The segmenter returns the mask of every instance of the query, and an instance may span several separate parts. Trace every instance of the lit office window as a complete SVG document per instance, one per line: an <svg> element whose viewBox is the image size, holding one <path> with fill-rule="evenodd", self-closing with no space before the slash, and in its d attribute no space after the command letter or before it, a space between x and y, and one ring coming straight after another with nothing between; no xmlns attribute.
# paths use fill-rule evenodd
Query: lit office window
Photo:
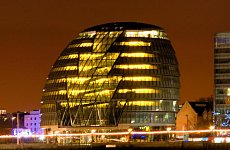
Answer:
<svg viewBox="0 0 230 150"><path fill-rule="evenodd" d="M123 53L122 52L121 57L155 57L155 55L154 54L144 53Z"/></svg>
<svg viewBox="0 0 230 150"><path fill-rule="evenodd" d="M151 42L136 41L135 41L131 41L127 42L118 42L114 43L115 45L128 46L151 46Z"/></svg>
<svg viewBox="0 0 230 150"><path fill-rule="evenodd" d="M115 68L124 69L157 69L157 66L148 64L123 64L121 65L116 65Z"/></svg>

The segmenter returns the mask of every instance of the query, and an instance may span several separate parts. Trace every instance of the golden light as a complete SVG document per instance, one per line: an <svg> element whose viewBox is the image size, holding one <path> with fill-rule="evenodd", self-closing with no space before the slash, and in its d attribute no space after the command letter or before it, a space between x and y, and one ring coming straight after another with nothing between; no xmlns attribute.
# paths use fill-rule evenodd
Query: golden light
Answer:
<svg viewBox="0 0 230 150"><path fill-rule="evenodd" d="M95 133L96 131L97 130L93 129L92 128L91 133Z"/></svg>
<svg viewBox="0 0 230 150"><path fill-rule="evenodd" d="M212 130L216 127L214 126L210 126L209 129Z"/></svg>
<svg viewBox="0 0 230 150"><path fill-rule="evenodd" d="M167 131L171 131L171 127L167 127L166 129Z"/></svg>
<svg viewBox="0 0 230 150"><path fill-rule="evenodd" d="M133 131L132 127L131 129L130 127L128 130L129 133Z"/></svg>

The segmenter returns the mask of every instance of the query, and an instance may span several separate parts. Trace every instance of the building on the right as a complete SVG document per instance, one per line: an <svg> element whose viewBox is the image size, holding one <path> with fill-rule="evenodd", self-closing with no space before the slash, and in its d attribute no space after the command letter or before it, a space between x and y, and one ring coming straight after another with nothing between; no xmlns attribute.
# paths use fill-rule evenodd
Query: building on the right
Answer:
<svg viewBox="0 0 230 150"><path fill-rule="evenodd" d="M218 33L215 35L214 56L214 116L215 120L214 120L216 128L229 127L230 127L230 32L221 32L223 33Z"/></svg>

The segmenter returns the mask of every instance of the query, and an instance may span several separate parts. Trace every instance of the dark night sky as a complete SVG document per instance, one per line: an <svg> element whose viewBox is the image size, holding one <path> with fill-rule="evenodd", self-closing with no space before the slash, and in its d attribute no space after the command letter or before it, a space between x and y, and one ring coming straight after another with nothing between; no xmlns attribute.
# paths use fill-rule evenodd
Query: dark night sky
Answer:
<svg viewBox="0 0 230 150"><path fill-rule="evenodd" d="M164 0L72 0L2 0L0 3L0 48L1 52L0 67L0 108L6 109L10 112L19 110L26 111L39 108L42 91L47 76L51 67L63 49L79 32L88 27L108 22L125 21L132 21L153 24L163 27L166 31L174 47L180 65L181 79L181 100L194 100L200 97L206 97L213 94L213 37L216 32L230 31L230 1L226 0Z"/></svg>

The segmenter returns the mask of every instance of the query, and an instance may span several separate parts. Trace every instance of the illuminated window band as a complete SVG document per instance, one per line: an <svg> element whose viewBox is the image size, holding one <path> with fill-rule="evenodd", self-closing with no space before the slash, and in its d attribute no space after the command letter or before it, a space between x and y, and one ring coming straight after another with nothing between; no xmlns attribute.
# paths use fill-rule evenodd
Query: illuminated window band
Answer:
<svg viewBox="0 0 230 150"><path fill-rule="evenodd" d="M123 53L122 52L121 57L155 57L155 55L154 54L144 53Z"/></svg>
<svg viewBox="0 0 230 150"><path fill-rule="evenodd" d="M166 33L161 31L153 30L149 31L137 30L127 30L125 34L126 37L140 37L151 38L155 38L168 39Z"/></svg>
<svg viewBox="0 0 230 150"><path fill-rule="evenodd" d="M160 79L156 77L146 76L139 76L137 77L133 76L131 77L123 77L123 81L160 81Z"/></svg>
<svg viewBox="0 0 230 150"><path fill-rule="evenodd" d="M131 105L140 106L159 106L160 105L160 101L145 101L141 100L143 101L136 101L122 102L124 101L120 102L122 106L123 105L126 104L126 105L131 106Z"/></svg>
<svg viewBox="0 0 230 150"><path fill-rule="evenodd" d="M87 97L94 97L94 99L98 96L112 96L112 95L115 90L116 89L112 90L104 90L96 92L90 93L88 93L83 96Z"/></svg>
<svg viewBox="0 0 230 150"><path fill-rule="evenodd" d="M79 43L81 44L76 44L70 45L66 48L70 48L83 47L90 47L94 44L92 43Z"/></svg>
<svg viewBox="0 0 230 150"><path fill-rule="evenodd" d="M60 90L58 91L46 92L45 91L44 96L59 95L66 95L67 93L67 91L65 90ZM88 92L90 90L68 90L68 94L72 95L76 95L80 93Z"/></svg>
<svg viewBox="0 0 230 150"><path fill-rule="evenodd" d="M67 77L69 78L64 78L58 79L48 80L47 82L48 84L53 83L62 83L67 81L69 83L83 83L91 78L89 77L73 77L71 78Z"/></svg>
<svg viewBox="0 0 230 150"><path fill-rule="evenodd" d="M44 95L44 96L48 96L61 95L66 95L68 93L68 95L75 96L79 94L80 93L90 92L90 90L78 90L68 89L68 92L66 90L62 90L49 92L45 92ZM106 95L111 95L115 90L115 89L113 90L103 90L96 92L94 92L90 93L84 95L87 97L97 95L105 96ZM91 91L94 91L92 88Z"/></svg>
<svg viewBox="0 0 230 150"><path fill-rule="evenodd" d="M134 64L132 65L126 64L122 65L116 65L115 68L124 69L157 69L157 66L153 65L145 64Z"/></svg>
<svg viewBox="0 0 230 150"><path fill-rule="evenodd" d="M49 80L48 79L47 84L58 83L62 83L66 82L66 79L68 83L77 84L82 84L90 79L90 77L73 77L71 78L67 77L69 78L65 78ZM148 76L133 76L129 77L123 77L122 80L125 81L160 81L160 78L156 77ZM114 82L114 80L119 80L122 78L120 77L111 77L107 78L101 78L94 81L96 83L110 82Z"/></svg>
<svg viewBox="0 0 230 150"><path fill-rule="evenodd" d="M72 54L59 57L59 60L66 59L74 59L78 58L79 55L81 61L82 60L88 60L90 57L90 59L101 58L102 55L103 57L103 59L116 59L119 54L120 53L113 53L105 55L105 56L103 55L105 54L103 53L87 53L83 54ZM151 57L151 55L155 55L154 54L142 53L136 53L137 55L141 55L138 57ZM135 53L124 53L126 56L123 57L133 57L131 55L133 55L134 58ZM129 56L128 55L130 55L131 56ZM149 56L147 56L148 54Z"/></svg>
<svg viewBox="0 0 230 150"><path fill-rule="evenodd" d="M72 102L66 103L68 102L62 102L59 104L63 107L67 107L68 106L70 108L77 107L75 106L82 105L89 104L91 103L81 102L83 103ZM106 107L109 103L105 103L103 104L96 104L97 106L97 108L102 108ZM88 105L88 107L92 107L92 105Z"/></svg>
<svg viewBox="0 0 230 150"><path fill-rule="evenodd" d="M58 71L73 71L78 69L78 67L76 66L68 66L64 67L59 67L55 68L52 70L53 72ZM84 71L89 70L95 67L98 67L96 66L80 66L79 69L80 71Z"/></svg>
<svg viewBox="0 0 230 150"><path fill-rule="evenodd" d="M127 42L118 42L114 43L115 45L128 46L151 46L151 42L136 41L135 41L131 41Z"/></svg>
<svg viewBox="0 0 230 150"><path fill-rule="evenodd" d="M100 58L105 54L103 53L86 53L84 54L80 54L80 60L88 60L90 57L90 59L94 59L99 57Z"/></svg>
<svg viewBox="0 0 230 150"><path fill-rule="evenodd" d="M78 37L77 38L77 39L86 38L93 38L96 33L96 31L92 31L88 32L84 32L80 33Z"/></svg>
<svg viewBox="0 0 230 150"><path fill-rule="evenodd" d="M139 89L120 89L119 88L118 93L126 93L130 92L139 93L159 93L159 90L154 89L150 89L146 88L147 89L142 88L144 89L141 88Z"/></svg>
<svg viewBox="0 0 230 150"><path fill-rule="evenodd" d="M78 58L78 54L69 54L71 55L67 55L59 57L59 60L66 59L73 59Z"/></svg>
<svg viewBox="0 0 230 150"><path fill-rule="evenodd" d="M53 68L52 71L64 71L73 70L77 70L79 68L76 66L67 66L65 67L61 67Z"/></svg>

